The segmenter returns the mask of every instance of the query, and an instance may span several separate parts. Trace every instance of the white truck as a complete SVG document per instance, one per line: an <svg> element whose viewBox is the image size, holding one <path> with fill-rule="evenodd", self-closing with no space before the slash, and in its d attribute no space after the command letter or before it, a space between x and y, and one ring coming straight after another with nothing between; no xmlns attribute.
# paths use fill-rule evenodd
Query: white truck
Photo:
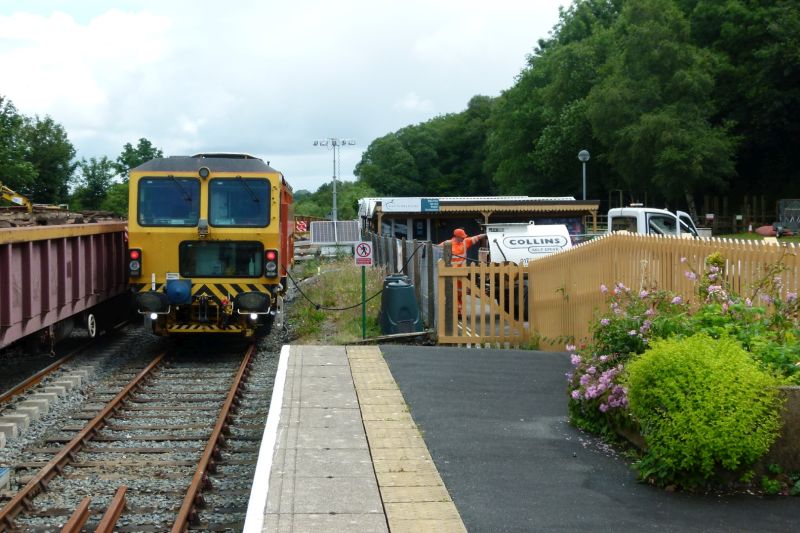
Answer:
<svg viewBox="0 0 800 533"><path fill-rule="evenodd" d="M529 261L537 259L572 247L572 240L566 225L536 225L533 221L526 223L488 224L485 229L489 246L489 260L496 263L510 262L520 265L527 265ZM516 279L512 282L507 279L503 284L505 288L503 301L506 312L513 312L515 319L520 319L517 305L513 310L509 310L509 290L518 291L520 280ZM522 304L523 312L522 320L528 320L528 279L523 280ZM494 279L495 285L499 287L498 279Z"/></svg>
<svg viewBox="0 0 800 533"><path fill-rule="evenodd" d="M527 266L529 260L545 256L555 252L571 248L572 241L566 225L537 225L533 222L525 223L491 224L486 226L486 231L489 247L490 258L492 262L511 262Z"/></svg>
<svg viewBox="0 0 800 533"><path fill-rule="evenodd" d="M683 237L699 237L699 232L691 217L687 213L680 211L673 213L667 210L634 206L610 209L608 213L608 233L620 231L626 231L631 233L665 235L673 235Z"/></svg>

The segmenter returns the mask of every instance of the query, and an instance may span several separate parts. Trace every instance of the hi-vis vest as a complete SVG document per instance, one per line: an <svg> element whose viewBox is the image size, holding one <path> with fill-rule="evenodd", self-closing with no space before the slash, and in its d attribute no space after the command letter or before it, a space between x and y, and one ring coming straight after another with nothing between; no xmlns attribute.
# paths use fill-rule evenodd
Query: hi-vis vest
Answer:
<svg viewBox="0 0 800 533"><path fill-rule="evenodd" d="M451 266L457 267L465 265L467 253L468 249L479 241L479 237L469 237L458 243L456 240L450 240L452 253Z"/></svg>

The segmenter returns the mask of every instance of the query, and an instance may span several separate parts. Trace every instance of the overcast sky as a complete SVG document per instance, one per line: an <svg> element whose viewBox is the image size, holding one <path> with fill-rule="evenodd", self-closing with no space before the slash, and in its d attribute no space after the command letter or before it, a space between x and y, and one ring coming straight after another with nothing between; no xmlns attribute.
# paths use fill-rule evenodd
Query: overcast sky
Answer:
<svg viewBox="0 0 800 533"><path fill-rule="evenodd" d="M314 190L332 178L333 154L329 149L313 146L313 140L329 137L354 139L357 144L341 150L339 179L354 180L353 169L371 140L408 125L423 122L438 115L465 110L468 99L477 94L495 96L512 85L539 38L546 37L558 19L558 6L568 6L569 0L418 0L248 1L0 0L0 90L24 115L48 115L64 126L80 157L117 157L125 144L146 137L170 156L207 151L248 152L268 160L298 189Z"/></svg>

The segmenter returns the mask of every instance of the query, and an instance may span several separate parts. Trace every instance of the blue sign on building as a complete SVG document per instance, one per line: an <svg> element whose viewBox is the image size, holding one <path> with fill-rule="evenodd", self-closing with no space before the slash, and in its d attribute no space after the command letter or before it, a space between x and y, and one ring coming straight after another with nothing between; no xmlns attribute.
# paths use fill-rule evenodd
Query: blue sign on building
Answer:
<svg viewBox="0 0 800 533"><path fill-rule="evenodd" d="M439 212L439 198L421 198L421 212Z"/></svg>

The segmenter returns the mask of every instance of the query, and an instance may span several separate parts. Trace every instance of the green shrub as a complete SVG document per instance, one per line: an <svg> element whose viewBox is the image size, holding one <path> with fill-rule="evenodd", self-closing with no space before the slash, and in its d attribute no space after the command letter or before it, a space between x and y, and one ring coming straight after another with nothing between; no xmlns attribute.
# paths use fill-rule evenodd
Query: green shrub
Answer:
<svg viewBox="0 0 800 533"><path fill-rule="evenodd" d="M761 369L735 340L728 337L714 339L702 333L683 339L670 339L654 342L651 349L630 361L627 367L628 399L633 416L638 422L648 449L636 466L641 478L663 485L677 484L686 488L693 488L719 482L726 478L725 472L741 472L763 456L777 437L780 426L780 401L777 388L779 380Z"/></svg>

